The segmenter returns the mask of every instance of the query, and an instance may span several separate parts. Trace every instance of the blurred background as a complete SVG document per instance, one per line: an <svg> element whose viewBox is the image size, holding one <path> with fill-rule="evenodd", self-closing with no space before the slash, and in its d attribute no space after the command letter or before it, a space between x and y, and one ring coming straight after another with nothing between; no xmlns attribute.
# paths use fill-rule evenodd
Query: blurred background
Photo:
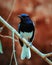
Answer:
<svg viewBox="0 0 52 65"><path fill-rule="evenodd" d="M35 30L35 36L33 41L33 45L41 51L41 52L46 53L52 52L52 0L0 0L0 16L1 16L12 26L17 30L18 30L18 25L20 21L20 18L19 20L18 15L22 14L23 13L27 13L30 17L34 23L35 25L36 30L35 28L36 32ZM0 21L0 28L3 27L2 31L0 31L0 39L2 44L3 54L0 54L0 65L9 65L12 52L12 40L4 37L1 37L1 35L5 35L3 36L7 35L11 36L11 31L6 28ZM50 65L48 63L44 61L44 60L31 50L32 54L32 56L30 60L25 59L23 62L20 58L21 51L21 47L19 43L20 42L15 42L16 48L16 54L18 65ZM13 58L12 65L15 65L14 60ZM52 60L52 57L49 58Z"/></svg>

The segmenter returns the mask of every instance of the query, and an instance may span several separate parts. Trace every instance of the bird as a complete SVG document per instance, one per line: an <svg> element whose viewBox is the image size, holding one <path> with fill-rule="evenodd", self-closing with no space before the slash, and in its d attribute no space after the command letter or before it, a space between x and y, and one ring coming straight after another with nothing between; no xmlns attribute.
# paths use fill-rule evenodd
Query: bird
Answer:
<svg viewBox="0 0 52 65"><path fill-rule="evenodd" d="M30 44L31 46L32 44L32 42L34 37L35 27L33 26L35 26L28 14L23 14L25 13L18 15L18 16L20 19L20 23L18 25L18 32L22 38L25 38ZM23 42L19 39L20 44L22 48L21 55L21 60L28 59L32 58L31 57L31 51L29 47L25 44L23 43L25 42Z"/></svg>

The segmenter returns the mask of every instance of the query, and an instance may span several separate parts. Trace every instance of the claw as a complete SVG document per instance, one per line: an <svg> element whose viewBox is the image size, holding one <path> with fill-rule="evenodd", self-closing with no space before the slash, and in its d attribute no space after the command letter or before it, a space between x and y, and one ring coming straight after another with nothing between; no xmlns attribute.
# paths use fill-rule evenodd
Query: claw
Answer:
<svg viewBox="0 0 52 65"><path fill-rule="evenodd" d="M30 41L30 46L32 46L32 43Z"/></svg>

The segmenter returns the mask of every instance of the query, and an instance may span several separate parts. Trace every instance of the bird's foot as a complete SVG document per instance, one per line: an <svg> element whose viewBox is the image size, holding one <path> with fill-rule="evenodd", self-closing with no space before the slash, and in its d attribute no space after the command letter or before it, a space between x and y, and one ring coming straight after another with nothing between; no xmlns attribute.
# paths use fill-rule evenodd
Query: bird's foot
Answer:
<svg viewBox="0 0 52 65"><path fill-rule="evenodd" d="M30 41L30 46L32 46L32 43Z"/></svg>
<svg viewBox="0 0 52 65"><path fill-rule="evenodd" d="M32 45L31 41L29 45L32 46ZM28 49L28 46L27 47Z"/></svg>
<svg viewBox="0 0 52 65"><path fill-rule="evenodd" d="M20 39L24 38L22 37L24 36L20 35Z"/></svg>

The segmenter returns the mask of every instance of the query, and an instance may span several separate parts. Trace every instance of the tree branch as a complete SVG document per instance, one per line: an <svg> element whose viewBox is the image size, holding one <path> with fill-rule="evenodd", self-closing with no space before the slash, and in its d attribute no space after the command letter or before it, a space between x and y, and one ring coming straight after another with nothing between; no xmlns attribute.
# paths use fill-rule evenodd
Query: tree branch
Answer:
<svg viewBox="0 0 52 65"><path fill-rule="evenodd" d="M48 64L52 65L51 59L50 61L46 56L48 55L46 55L41 52L35 47L32 45L30 45L30 44L26 39L21 37L19 33L11 26L0 16L0 20L6 27L12 31L13 29L14 33L19 37L17 38L20 38L24 43L25 44L28 46L36 53L45 60ZM52 51L51 54L48 56L52 55Z"/></svg>

